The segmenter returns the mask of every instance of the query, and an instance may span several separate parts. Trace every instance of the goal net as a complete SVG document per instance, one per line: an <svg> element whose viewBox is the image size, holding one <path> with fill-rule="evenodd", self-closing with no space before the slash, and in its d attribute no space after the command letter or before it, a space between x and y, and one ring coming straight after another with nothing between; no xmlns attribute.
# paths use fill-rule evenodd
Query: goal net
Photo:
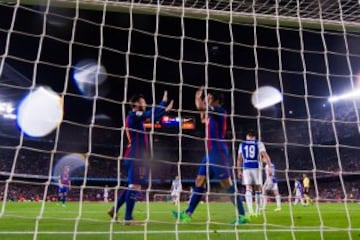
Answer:
<svg viewBox="0 0 360 240"><path fill-rule="evenodd" d="M360 3L355 0L216 0L212 1L192 0L135 1L85 0L0 0L0 239L50 239L63 237L67 239L273 239L357 239L360 233L359 157L360 152L358 99L360 79ZM253 129L264 144L275 168L282 209L275 212L277 198L269 193L267 209L243 225L230 223L239 216L229 201L229 194L222 190L217 179L207 176L206 191L189 224L171 216L171 210L181 211L186 209L202 158L209 150L205 142L209 137L194 102L195 93L200 86L204 86L205 92L216 91L223 94L228 120L225 141L230 151L232 180L242 198L246 190L237 176L236 161L239 146L248 130ZM123 163L128 144L126 122L132 95L142 93L150 109L161 101L164 91L168 91L168 98L176 103L168 115L156 120L154 111L144 125L148 137L150 166L151 170L134 210L134 218L141 223L135 226L123 225L124 206L120 210L117 221L109 217L107 212L128 186L128 176ZM308 204L296 204L296 179L303 183L304 174L310 179ZM182 184L179 204L172 204L171 183L177 175ZM271 104L272 97L258 90L266 85L281 92L280 102ZM66 168L71 186L66 193L58 191ZM270 105L264 109L257 102Z"/></svg>

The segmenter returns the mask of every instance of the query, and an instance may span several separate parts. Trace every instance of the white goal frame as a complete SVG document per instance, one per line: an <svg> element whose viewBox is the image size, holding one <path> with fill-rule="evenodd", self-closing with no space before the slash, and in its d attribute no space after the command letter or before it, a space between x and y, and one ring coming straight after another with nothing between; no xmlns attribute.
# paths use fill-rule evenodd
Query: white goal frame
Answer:
<svg viewBox="0 0 360 240"><path fill-rule="evenodd" d="M185 6L186 0L182 1L182 6L173 6L166 4L166 0L160 1L151 0L144 3L131 1L88 0L20 0L16 1L12 0L1 0L1 2L12 4L19 2L22 4L35 5L46 5L51 2L51 6L62 7L67 7L72 8L76 6L83 9L101 10L106 6L107 11L122 12L129 12L129 10L137 14L148 14L152 15L159 14L163 16L183 17L187 18L206 19L210 19L223 22L241 23L246 24L270 25L282 27L301 27L307 29L321 29L351 32L356 32L360 31L360 21L350 21L350 17L347 19L341 10L339 16L329 15L325 11L317 18L312 18L309 16L302 17L300 12L295 9L299 6L279 6L280 0L276 0L273 5L267 1L258 5L253 1L242 1L241 6L234 11L234 3L238 1L220 0L215 1L215 6L207 6L206 1L197 0L202 8ZM279 14L279 9L286 9L285 14ZM255 12L257 8L264 9L262 13ZM290 1L299 4L299 0L295 1ZM307 8L314 7L312 3ZM266 10L268 6L271 10ZM339 20L331 19L335 17ZM177 1L168 1L172 3ZM358 10L359 14L360 17L360 10Z"/></svg>

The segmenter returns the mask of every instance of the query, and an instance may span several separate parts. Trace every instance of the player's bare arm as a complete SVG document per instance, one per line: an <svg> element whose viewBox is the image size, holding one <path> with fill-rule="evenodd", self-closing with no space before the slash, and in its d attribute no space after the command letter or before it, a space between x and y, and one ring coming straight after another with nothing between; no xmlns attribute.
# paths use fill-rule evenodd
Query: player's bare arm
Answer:
<svg viewBox="0 0 360 240"><path fill-rule="evenodd" d="M238 154L237 161L238 177L238 178L242 178L242 161L243 163L242 155L240 154Z"/></svg>
<svg viewBox="0 0 360 240"><path fill-rule="evenodd" d="M172 99L165 109L166 112L169 112L173 107L174 102ZM168 93L165 89L162 100L163 102L167 102L168 100Z"/></svg>
<svg viewBox="0 0 360 240"><path fill-rule="evenodd" d="M205 111L206 109L206 105L204 101L202 99L203 92L204 88L204 86L202 86L196 91L195 98L195 104L197 109L201 111Z"/></svg>
<svg viewBox="0 0 360 240"><path fill-rule="evenodd" d="M163 94L163 96L162 101L167 102L168 100L168 92L165 90Z"/></svg>
<svg viewBox="0 0 360 240"><path fill-rule="evenodd" d="M165 109L166 112L169 112L173 107L174 102L175 101L171 100L167 107Z"/></svg>
<svg viewBox="0 0 360 240"><path fill-rule="evenodd" d="M270 166L271 162L271 160L267 152L265 151L263 151L259 154L261 154L261 158L264 163L268 165L268 166ZM272 176L273 172L272 174L272 169L269 167L268 170L269 177L270 176Z"/></svg>

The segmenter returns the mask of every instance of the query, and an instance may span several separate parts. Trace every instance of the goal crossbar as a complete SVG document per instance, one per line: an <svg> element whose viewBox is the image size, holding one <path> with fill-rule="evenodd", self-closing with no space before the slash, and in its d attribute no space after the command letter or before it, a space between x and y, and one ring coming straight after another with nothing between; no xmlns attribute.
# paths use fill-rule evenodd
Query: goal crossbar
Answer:
<svg viewBox="0 0 360 240"><path fill-rule="evenodd" d="M356 4L351 10L354 13L350 16L346 14L334 13L330 13L325 10L321 17L317 17L303 16L306 8L300 10L294 10L297 6L292 7L272 4L268 6L264 5L260 8L250 2L241 1L241 7L239 1L226 1L218 0L211 3L202 2L191 5L187 4L187 1L171 1L174 5L164 1L150 1L144 2L122 1L93 0L17 0L0 0L0 2L8 4L14 4L18 1L22 4L27 5L45 5L49 3L55 7L73 8L77 6L82 9L93 10L101 10L106 6L107 11L120 12L129 12L129 10L137 14L147 14L151 15L158 14L165 16L182 17L198 19L210 19L215 21L228 22L231 20L233 23L246 24L251 24L288 27L294 27L298 28L300 26L305 29L322 29L332 31L360 32L360 16L360 4ZM272 9L267 11L262 9Z"/></svg>

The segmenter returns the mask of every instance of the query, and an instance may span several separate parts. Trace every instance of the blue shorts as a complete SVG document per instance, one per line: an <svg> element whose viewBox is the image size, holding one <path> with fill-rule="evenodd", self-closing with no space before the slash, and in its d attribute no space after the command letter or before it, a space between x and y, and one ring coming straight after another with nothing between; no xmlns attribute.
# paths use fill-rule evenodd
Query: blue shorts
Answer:
<svg viewBox="0 0 360 240"><path fill-rule="evenodd" d="M61 193L68 193L69 191L69 187L64 186L62 187L58 187L58 191L59 195Z"/></svg>
<svg viewBox="0 0 360 240"><path fill-rule="evenodd" d="M230 157L227 151L210 151L208 154L203 157L201 165L198 171L198 175L205 176L207 175L207 168L209 171L209 177L212 178L218 179L220 180L229 178L231 175L230 161ZM208 162L208 167L207 165Z"/></svg>
<svg viewBox="0 0 360 240"><path fill-rule="evenodd" d="M129 150L125 153L124 164L125 169L126 168L127 172L128 184L139 185L145 185L147 180L148 174L148 168L146 164L147 159L146 158L146 154L142 153L138 153L133 149L127 149Z"/></svg>

